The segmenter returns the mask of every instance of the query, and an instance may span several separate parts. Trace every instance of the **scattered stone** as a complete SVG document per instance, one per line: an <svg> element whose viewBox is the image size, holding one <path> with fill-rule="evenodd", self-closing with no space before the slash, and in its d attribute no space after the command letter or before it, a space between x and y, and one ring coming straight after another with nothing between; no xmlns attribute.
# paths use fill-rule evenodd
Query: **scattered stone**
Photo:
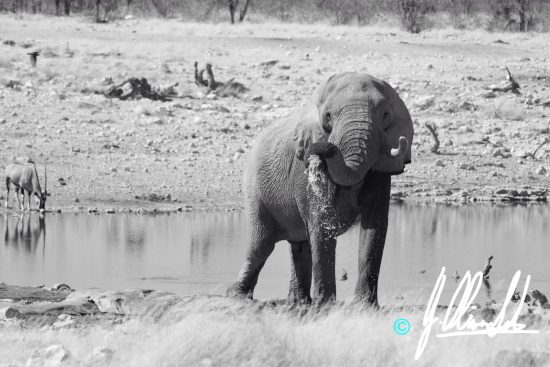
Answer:
<svg viewBox="0 0 550 367"><path fill-rule="evenodd" d="M429 108L433 106L435 102L435 96L431 95L427 96L424 96L419 98L414 102L413 103L413 107L420 108L418 109L424 110Z"/></svg>
<svg viewBox="0 0 550 367"><path fill-rule="evenodd" d="M441 159L437 159L435 162L435 166L443 167L445 166L442 160Z"/></svg>
<svg viewBox="0 0 550 367"><path fill-rule="evenodd" d="M537 168L536 173L539 175L545 175L547 172L546 168L543 166L541 165Z"/></svg>
<svg viewBox="0 0 550 367"><path fill-rule="evenodd" d="M468 170L475 170L475 167L474 166L470 164L463 163L459 165L460 170L461 169Z"/></svg>
<svg viewBox="0 0 550 367"><path fill-rule="evenodd" d="M68 285L64 283L56 283L51 286L52 287L47 288L48 290L53 291L72 291L71 287Z"/></svg>
<svg viewBox="0 0 550 367"><path fill-rule="evenodd" d="M75 321L73 317L71 315L65 314L60 314L57 321L52 324L53 327L58 329L71 327L75 325Z"/></svg>
<svg viewBox="0 0 550 367"><path fill-rule="evenodd" d="M465 101L459 105L459 109L460 108L464 110L471 111L476 111L478 108L478 106L472 103Z"/></svg>
<svg viewBox="0 0 550 367"><path fill-rule="evenodd" d="M500 148L498 148L493 151L492 156L495 157L509 158L511 157L511 153L507 152Z"/></svg>
<svg viewBox="0 0 550 367"><path fill-rule="evenodd" d="M26 365L28 367L50 367L59 366L65 361L69 358L69 354L62 345L56 344L42 349L36 350L27 362Z"/></svg>
<svg viewBox="0 0 550 367"><path fill-rule="evenodd" d="M5 320L9 319L16 318L16 319L21 318L21 312L18 310L14 308L10 307L8 307L0 309L0 320Z"/></svg>
<svg viewBox="0 0 550 367"><path fill-rule="evenodd" d="M92 355L90 359L90 365L103 365L107 364L112 360L114 353L115 352L111 349L106 347L96 347L93 351Z"/></svg>
<svg viewBox="0 0 550 367"><path fill-rule="evenodd" d="M483 98L490 99L490 98L494 98L496 97L496 93L492 91L486 91L479 94L479 96Z"/></svg>
<svg viewBox="0 0 550 367"><path fill-rule="evenodd" d="M514 156L519 158L523 158L527 157L527 155L526 151L522 150L516 150L518 151L514 151L513 154Z"/></svg>
<svg viewBox="0 0 550 367"><path fill-rule="evenodd" d="M252 101L256 102L260 102L263 101L263 96L259 95L258 96L254 96L252 99Z"/></svg>

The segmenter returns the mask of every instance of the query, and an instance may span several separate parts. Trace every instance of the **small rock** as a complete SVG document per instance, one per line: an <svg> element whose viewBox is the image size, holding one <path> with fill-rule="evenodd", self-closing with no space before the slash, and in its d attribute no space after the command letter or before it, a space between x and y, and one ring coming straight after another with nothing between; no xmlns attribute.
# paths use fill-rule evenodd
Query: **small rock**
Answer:
<svg viewBox="0 0 550 367"><path fill-rule="evenodd" d="M64 283L56 283L49 287L49 290L54 291L60 291L67 290L71 291L72 290L69 285L68 285Z"/></svg>
<svg viewBox="0 0 550 367"><path fill-rule="evenodd" d="M493 151L492 156L495 157L510 158L511 156L512 155L508 152L506 152L499 148L498 148Z"/></svg>
<svg viewBox="0 0 550 367"><path fill-rule="evenodd" d="M460 164L459 167L460 169L469 170L475 170L475 167L472 165L464 163Z"/></svg>
<svg viewBox="0 0 550 367"><path fill-rule="evenodd" d="M93 351L92 355L90 359L90 364L93 365L104 365L111 361L111 360L113 356L114 352L112 349L105 347L96 347Z"/></svg>
<svg viewBox="0 0 550 367"><path fill-rule="evenodd" d="M425 96L418 98L414 103L413 101L413 106L423 110L427 109L434 105L436 96L430 95L429 96Z"/></svg>
<svg viewBox="0 0 550 367"><path fill-rule="evenodd" d="M55 328L65 328L73 326L75 323L75 321L71 315L65 314L60 314L57 321L51 325Z"/></svg>
<svg viewBox="0 0 550 367"><path fill-rule="evenodd" d="M492 91L487 91L479 94L480 97L489 99L490 98L494 98L496 97L496 93Z"/></svg>
<svg viewBox="0 0 550 367"><path fill-rule="evenodd" d="M21 316L21 312L16 309L11 307L8 307L0 309L0 320L4 320L14 318L20 318Z"/></svg>
<svg viewBox="0 0 550 367"><path fill-rule="evenodd" d="M519 158L524 158L528 155L527 154L524 150L516 150L518 151L514 151L514 156L518 157Z"/></svg>
<svg viewBox="0 0 550 367"><path fill-rule="evenodd" d="M260 102L263 101L263 96L259 95L258 96L254 96L252 99L252 101L256 102Z"/></svg>
<svg viewBox="0 0 550 367"><path fill-rule="evenodd" d="M116 167L112 167L108 170L111 172L117 172L117 168Z"/></svg>
<svg viewBox="0 0 550 367"><path fill-rule="evenodd" d="M52 367L61 365L63 361L67 360L70 356L63 346L59 344L56 344L42 349L36 350L26 363L26 367L33 367L37 366L46 367Z"/></svg>
<svg viewBox="0 0 550 367"><path fill-rule="evenodd" d="M444 167L444 164L442 160L438 159L435 162L435 166Z"/></svg>
<svg viewBox="0 0 550 367"><path fill-rule="evenodd" d="M536 173L539 175L545 175L547 172L546 168L542 165L537 168Z"/></svg>

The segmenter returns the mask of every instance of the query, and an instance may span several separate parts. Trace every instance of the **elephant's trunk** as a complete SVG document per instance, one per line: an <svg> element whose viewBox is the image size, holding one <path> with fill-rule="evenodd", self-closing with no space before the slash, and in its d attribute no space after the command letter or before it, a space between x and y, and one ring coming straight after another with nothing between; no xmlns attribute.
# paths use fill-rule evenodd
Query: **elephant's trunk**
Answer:
<svg viewBox="0 0 550 367"><path fill-rule="evenodd" d="M356 107L343 110L338 117L333 131L330 136L329 141L337 146L338 152L331 158L327 160L327 165L330 176L336 184L344 186L351 186L360 182L377 159L381 148L380 135L379 129L372 120L370 109L365 107Z"/></svg>

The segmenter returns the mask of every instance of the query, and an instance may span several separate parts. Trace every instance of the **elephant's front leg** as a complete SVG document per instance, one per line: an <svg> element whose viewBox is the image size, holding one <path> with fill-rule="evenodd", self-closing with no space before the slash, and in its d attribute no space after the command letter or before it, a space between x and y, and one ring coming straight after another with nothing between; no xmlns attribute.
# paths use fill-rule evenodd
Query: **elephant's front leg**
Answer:
<svg viewBox="0 0 550 367"><path fill-rule="evenodd" d="M286 301L290 304L309 304L311 301L310 293L312 273L312 260L311 247L308 241L298 242L290 242L289 240L292 259L291 268L291 277L288 297Z"/></svg>
<svg viewBox="0 0 550 367"><path fill-rule="evenodd" d="M336 187L329 177L326 168L318 156L311 156L309 159L308 176L308 217L306 221L312 254L313 285L314 289L313 297L314 304L317 306L336 300L335 260L336 236L336 223L338 216L335 211L334 204L336 192Z"/></svg>
<svg viewBox="0 0 550 367"><path fill-rule="evenodd" d="M356 300L366 303L367 305L377 307L378 303L377 297L378 281L388 224L388 218L391 182L391 175L385 173L373 172L367 176L361 197L362 213L360 235L358 263L359 265L359 273L355 291Z"/></svg>
<svg viewBox="0 0 550 367"><path fill-rule="evenodd" d="M312 229L310 232L310 237L312 250L313 272L313 301L316 307L336 300L335 260L336 238L321 226L320 227L318 222L314 224L312 222Z"/></svg>

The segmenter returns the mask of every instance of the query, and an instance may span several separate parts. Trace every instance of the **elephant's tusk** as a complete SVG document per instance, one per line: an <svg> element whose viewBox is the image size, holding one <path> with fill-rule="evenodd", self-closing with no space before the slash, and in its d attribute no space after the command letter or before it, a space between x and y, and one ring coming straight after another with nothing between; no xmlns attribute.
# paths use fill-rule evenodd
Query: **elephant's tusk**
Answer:
<svg viewBox="0 0 550 367"><path fill-rule="evenodd" d="M390 155L393 157L400 157L406 153L408 148L408 143L407 139L403 136L402 135L399 139L399 144L398 148L394 148L390 150Z"/></svg>

